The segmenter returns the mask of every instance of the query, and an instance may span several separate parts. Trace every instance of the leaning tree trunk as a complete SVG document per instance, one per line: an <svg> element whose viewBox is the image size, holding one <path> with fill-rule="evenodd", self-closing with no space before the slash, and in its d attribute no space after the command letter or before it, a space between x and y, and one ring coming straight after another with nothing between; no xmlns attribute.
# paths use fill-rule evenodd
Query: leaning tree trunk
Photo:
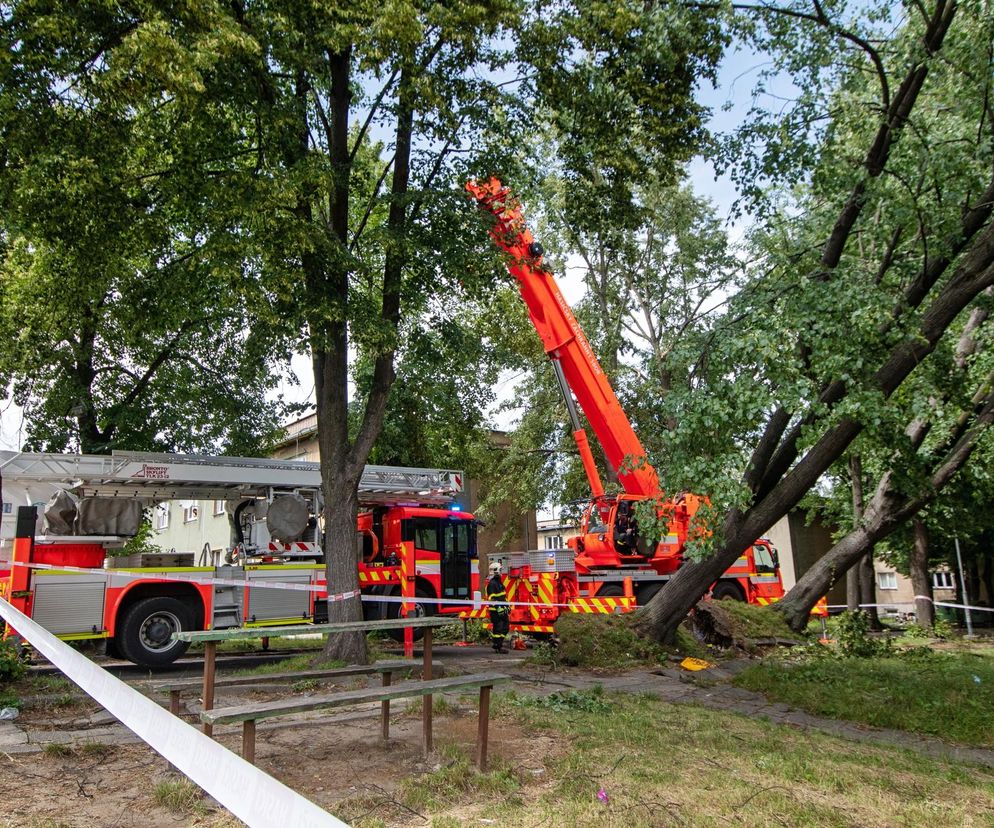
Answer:
<svg viewBox="0 0 994 828"><path fill-rule="evenodd" d="M796 631L801 631L807 626L811 610L841 574L865 557L867 549L872 547L876 539L875 534L877 527L861 527L855 529L833 546L829 552L817 561L774 608L783 615L789 626Z"/></svg>
<svg viewBox="0 0 994 828"><path fill-rule="evenodd" d="M912 523L914 540L909 563L910 574L914 595L914 600L917 623L926 627L934 627L935 619L932 585L928 570L928 564L929 556L928 551L929 543L927 529L922 518L915 518Z"/></svg>
<svg viewBox="0 0 994 828"><path fill-rule="evenodd" d="M994 374L990 374L973 398L975 406L972 413L964 413L952 427L947 442L932 452L933 471L926 485L914 496L902 494L897 489L892 470L884 474L867 509L864 524L845 537L815 563L775 607L795 630L801 630L806 626L809 614L820 596L825 593L844 571L855 563L860 555L867 555L876 544L934 500L955 474L968 461L980 437L994 421Z"/></svg>

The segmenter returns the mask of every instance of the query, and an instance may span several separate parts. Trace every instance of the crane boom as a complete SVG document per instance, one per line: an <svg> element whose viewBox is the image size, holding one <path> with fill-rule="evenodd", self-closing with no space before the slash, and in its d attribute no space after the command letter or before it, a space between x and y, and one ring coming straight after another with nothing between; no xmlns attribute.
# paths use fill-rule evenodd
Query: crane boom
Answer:
<svg viewBox="0 0 994 828"><path fill-rule="evenodd" d="M490 236L510 256L509 271L517 280L533 324L551 361L570 412L575 437L595 498L604 493L582 427L577 416L571 391L590 424L624 490L630 494L654 498L660 495L658 476L654 468L646 462L646 453L588 342L552 275L542 264L542 250L525 223L520 203L496 177L482 183L468 182L466 187L480 206L497 217Z"/></svg>

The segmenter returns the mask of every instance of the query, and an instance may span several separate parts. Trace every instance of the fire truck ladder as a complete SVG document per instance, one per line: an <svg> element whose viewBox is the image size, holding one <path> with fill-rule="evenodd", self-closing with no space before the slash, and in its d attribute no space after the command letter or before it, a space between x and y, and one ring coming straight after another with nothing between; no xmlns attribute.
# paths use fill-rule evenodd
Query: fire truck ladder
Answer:
<svg viewBox="0 0 994 828"><path fill-rule="evenodd" d="M133 497L151 501L176 499L217 500L264 496L271 490L321 490L320 464L311 462L248 458L118 451L108 456L0 451L0 470L5 481L25 483L44 483L71 490L81 496ZM366 466L359 485L359 501L366 505L401 503L444 505L463 491L463 475L461 471L385 466Z"/></svg>

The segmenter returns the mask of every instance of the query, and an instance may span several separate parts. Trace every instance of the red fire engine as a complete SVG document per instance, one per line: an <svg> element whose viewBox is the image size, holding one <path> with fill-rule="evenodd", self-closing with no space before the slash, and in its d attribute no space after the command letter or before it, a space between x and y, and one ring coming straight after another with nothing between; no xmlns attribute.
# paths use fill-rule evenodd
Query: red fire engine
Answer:
<svg viewBox="0 0 994 828"><path fill-rule="evenodd" d="M496 178L484 183L467 183L467 190L496 220L490 234L497 245L509 255L508 269L517 281L531 319L549 357L567 407L575 439L593 497L582 517L580 536L569 541L569 550L556 550L511 560L510 594L537 594L549 603L577 603L572 593L578 591L581 602L602 599L597 609L614 609L626 595L643 605L655 595L681 564L694 517L704 498L690 493L668 498L661 489L656 471L646 460L646 454L594 353L550 272L542 264L543 250L525 224L520 203ZM766 540L758 540L712 587L711 596L767 604L784 596L776 553ZM605 492L577 408L577 402L587 418L623 491L614 495ZM634 507L647 499L655 503L658 514L669 522L667 536L652 544L640 532ZM512 623L531 620L536 629L547 627L558 612L527 608L512 614ZM567 574L574 566L578 584Z"/></svg>
<svg viewBox="0 0 994 828"><path fill-rule="evenodd" d="M35 508L19 510L15 534L13 520L4 520L5 537L18 536L8 548L10 564L0 564L0 596L64 639L107 639L110 648L133 662L152 667L171 664L187 647L170 639L175 631L324 620L327 615L319 529L315 516L320 514L320 473L316 463L239 458L192 457L121 452L107 457L0 452L6 499L44 505L53 493L73 493L54 502L40 533ZM423 599L412 612L454 613L471 606L477 558L475 519L453 502L463 490L461 473L447 470L368 466L360 482L360 501L367 508L358 519L363 552L359 576L364 598L409 596ZM136 532L143 509L166 500L212 500L230 503L231 544L224 555L214 556L206 549L195 563L193 554L144 555L136 560L104 555ZM397 617L401 603L365 600L367 616ZM432 604L429 599L458 600L458 604Z"/></svg>

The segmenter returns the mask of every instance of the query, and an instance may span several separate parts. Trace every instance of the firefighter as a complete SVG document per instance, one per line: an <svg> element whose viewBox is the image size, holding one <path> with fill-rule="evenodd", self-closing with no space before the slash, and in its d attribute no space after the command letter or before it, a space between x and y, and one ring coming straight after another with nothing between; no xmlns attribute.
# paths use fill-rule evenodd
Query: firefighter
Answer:
<svg viewBox="0 0 994 828"><path fill-rule="evenodd" d="M507 652L504 646L505 640L509 630L509 608L505 602L507 597L506 589L501 578L501 566L499 562L495 561L490 564L489 571L491 576L486 585L486 597L489 604L488 612L492 628L492 644L496 653L503 654Z"/></svg>

